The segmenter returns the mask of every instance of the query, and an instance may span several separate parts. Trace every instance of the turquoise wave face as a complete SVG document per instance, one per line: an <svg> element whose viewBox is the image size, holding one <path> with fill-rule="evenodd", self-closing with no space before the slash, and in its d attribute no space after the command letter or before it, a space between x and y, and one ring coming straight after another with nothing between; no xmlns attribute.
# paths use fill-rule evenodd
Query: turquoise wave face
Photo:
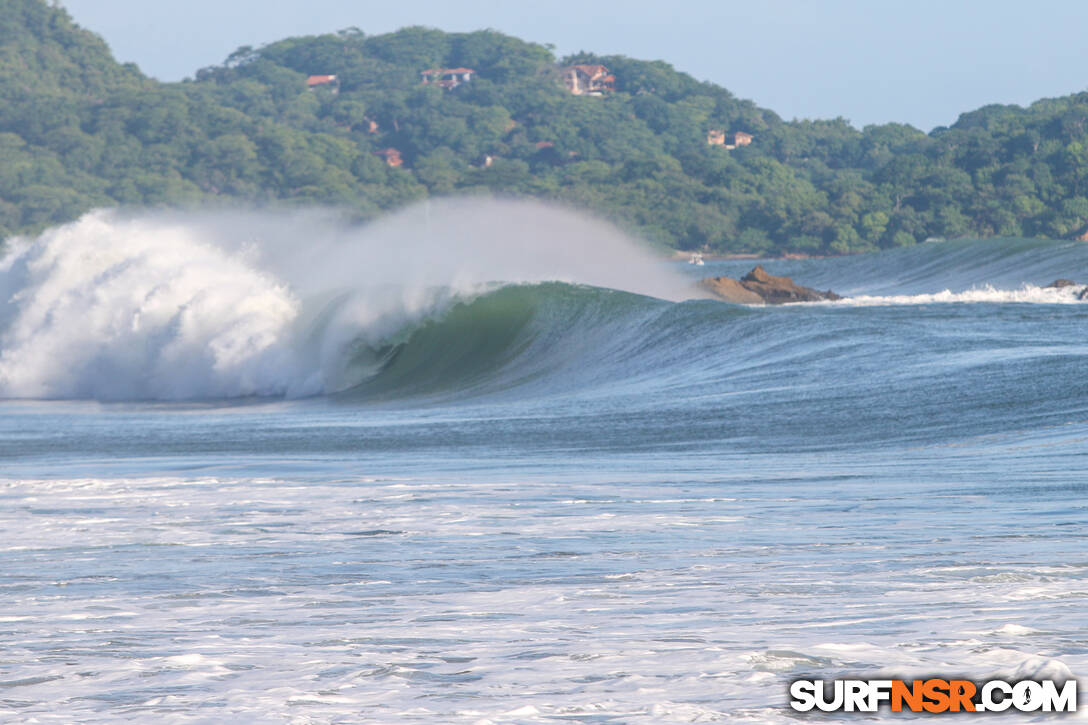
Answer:
<svg viewBox="0 0 1088 725"><path fill-rule="evenodd" d="M448 310L400 334L400 341L385 349L385 363L336 399L349 405L394 405L400 408L474 408L519 417L520 435L574 446L585 425L600 431L619 448L628 445L691 448L735 440L760 449L783 448L811 450L869 443L925 442L1066 423L1088 416L1088 385L1081 374L1088 352L1081 333L1088 308L1071 302L948 302L797 305L782 307L742 307L702 299L676 304L613 290L552 283L505 287L468 301L454 303ZM377 352L369 348L359 359L372 360Z"/></svg>
<svg viewBox="0 0 1088 725"><path fill-rule="evenodd" d="M371 360L382 350L388 350L383 367L346 391L342 397L355 400L404 399L441 396L445 398L503 394L518 395L584 387L601 374L619 373L608 369L620 348L636 348L653 342L638 340L672 304L656 299L619 291L559 283L506 286L472 299L457 301L437 315L397 331L395 342L376 348L362 344L351 351L351 366Z"/></svg>

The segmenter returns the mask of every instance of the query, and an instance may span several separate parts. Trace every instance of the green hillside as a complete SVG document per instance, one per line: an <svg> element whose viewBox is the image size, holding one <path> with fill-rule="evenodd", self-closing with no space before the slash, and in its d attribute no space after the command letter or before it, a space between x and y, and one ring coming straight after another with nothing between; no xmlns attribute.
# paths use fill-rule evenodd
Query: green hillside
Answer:
<svg viewBox="0 0 1088 725"><path fill-rule="evenodd" d="M200 70L191 81L163 84L113 60L103 41L42 0L5 0L0 18L0 235L32 231L104 205L152 206L220 200L336 204L368 218L429 195L504 194L560 200L617 221L666 246L717 251L841 253L917 243L931 237L1015 235L1065 237L1083 234L1088 215L1088 93L1037 103L1028 108L991 106L963 115L954 126L925 133L896 123L857 130L843 120L787 122L720 87L677 72L664 62L587 54L557 60L548 48L490 31L452 34L420 27L372 37L356 29L238 50L220 66ZM599 96L573 95L564 85L562 69L575 64L607 66L615 87ZM422 70L472 68L472 79L451 89L421 82ZM707 143L710 132L721 132L729 146L741 131L752 143L731 148ZM337 81L308 86L309 76L337 76Z"/></svg>

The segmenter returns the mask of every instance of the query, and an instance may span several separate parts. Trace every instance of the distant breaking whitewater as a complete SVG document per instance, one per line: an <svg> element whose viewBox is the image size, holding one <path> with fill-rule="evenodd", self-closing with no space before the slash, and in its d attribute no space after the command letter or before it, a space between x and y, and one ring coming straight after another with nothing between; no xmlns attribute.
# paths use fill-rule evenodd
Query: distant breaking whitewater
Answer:
<svg viewBox="0 0 1088 725"><path fill-rule="evenodd" d="M923 305L930 304L967 303L1026 303L1049 304L1079 304L1084 302L1077 297L1083 286L1056 288L1026 284L1017 289L998 289L991 285L984 285L959 292L954 292L948 289L935 293L908 295L857 295L830 303L817 303L849 306Z"/></svg>

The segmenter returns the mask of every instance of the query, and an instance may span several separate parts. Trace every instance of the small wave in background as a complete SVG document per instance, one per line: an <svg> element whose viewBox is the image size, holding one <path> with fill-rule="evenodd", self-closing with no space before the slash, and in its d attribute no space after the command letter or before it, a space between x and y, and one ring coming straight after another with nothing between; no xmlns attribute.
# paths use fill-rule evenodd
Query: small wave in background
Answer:
<svg viewBox="0 0 1088 725"><path fill-rule="evenodd" d="M998 294L988 297L934 299L929 301L999 302L1004 301L1042 302L1064 301L1067 295L1013 298L1023 290L1044 287L1057 279L1069 278L1083 285L1088 283L1088 243L1071 241L1026 239L999 239L977 240L961 239L848 257L771 260L762 262L771 273L791 276L803 284L820 289L830 288L843 295L871 297L887 296L903 299L920 296L918 303L927 303L925 295L967 295L974 290L993 290ZM756 263L751 260L722 260L689 271L700 274L742 276ZM1001 292L1009 292L1009 298L1000 299Z"/></svg>

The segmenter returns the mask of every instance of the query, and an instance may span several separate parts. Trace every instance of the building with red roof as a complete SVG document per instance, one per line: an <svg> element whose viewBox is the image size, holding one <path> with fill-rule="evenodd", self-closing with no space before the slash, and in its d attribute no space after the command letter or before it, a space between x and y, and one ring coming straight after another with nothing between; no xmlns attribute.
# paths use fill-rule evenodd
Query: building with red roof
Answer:
<svg viewBox="0 0 1088 725"><path fill-rule="evenodd" d="M394 168L401 167L403 164L401 153L397 149L390 147L374 153L384 159L387 165Z"/></svg>
<svg viewBox="0 0 1088 725"><path fill-rule="evenodd" d="M605 66L597 64L581 64L567 67L563 69L563 80L568 90L575 95L601 96L615 91L615 78Z"/></svg>
<svg viewBox="0 0 1088 725"><path fill-rule="evenodd" d="M328 87L334 93L338 92L339 88L339 80L337 75L310 75L307 80L307 87L311 90L318 87Z"/></svg>

